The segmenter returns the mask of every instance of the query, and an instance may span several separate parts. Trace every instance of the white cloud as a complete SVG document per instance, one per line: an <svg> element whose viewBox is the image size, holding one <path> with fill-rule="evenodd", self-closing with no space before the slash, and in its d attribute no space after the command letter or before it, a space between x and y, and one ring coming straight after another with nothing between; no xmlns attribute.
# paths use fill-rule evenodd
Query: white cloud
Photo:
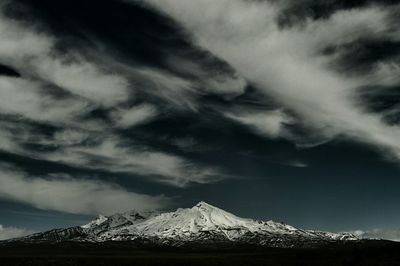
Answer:
<svg viewBox="0 0 400 266"><path fill-rule="evenodd" d="M150 120L158 115L156 107L152 105L147 104L143 104L129 108L119 108L112 112L111 115L113 121L117 127L123 128L127 128L136 125L144 123Z"/></svg>
<svg viewBox="0 0 400 266"><path fill-rule="evenodd" d="M5 41L0 42L0 62L15 68L23 75L18 78L0 77L0 115L13 116L14 123L9 122L6 128L0 128L0 149L28 157L92 169L98 169L109 172L124 172L145 175L157 182L162 182L183 187L191 182L205 183L220 179L215 170L201 166L175 155L151 150L141 146L132 148L124 146L126 140L116 132L120 128L125 128L142 123L156 117L159 113L155 106L145 103L129 108L124 108L134 95L136 88L132 87L126 77L111 71L113 64L108 64L101 60L90 62L76 51L70 51L62 55L56 52L54 47L58 40L54 37L44 33L40 33L29 27L0 14L0 38ZM123 73L132 73L132 77L138 77L152 85L152 89L147 91L167 102L192 109L196 109L193 97L196 92L191 81L179 77L165 72L152 69L126 69L120 66L113 69ZM43 134L30 128L25 122L26 120L47 124L58 128L54 135ZM83 117L101 105L108 108L110 122ZM28 143L47 146L57 151L53 152L38 149L34 151L28 149L23 145Z"/></svg>
<svg viewBox="0 0 400 266"><path fill-rule="evenodd" d="M99 180L87 179L78 179L65 175L54 175L46 177L33 177L9 167L2 165L0 168L0 198L27 204L40 209L47 210L52 210L77 214L109 214L134 209L138 210L151 209L158 209L164 207L169 204L169 199L164 196L153 196L131 192L115 184L104 182Z"/></svg>
<svg viewBox="0 0 400 266"><path fill-rule="evenodd" d="M219 1L205 0L190 2L175 0L158 1L154 0L143 0L177 20L191 33L196 43L227 62L242 76L285 107L296 112L303 119L303 124L327 137L345 136L354 140L374 145L400 159L400 127L389 126L382 122L381 115L364 112L362 107L352 98L356 88L370 84L372 75L376 77L374 81L379 82L378 72L368 76L348 76L340 74L329 68L329 63L336 58L319 54L322 48L328 45L335 45L347 43L366 37L384 38L389 39L397 36L388 20L388 12L384 8L373 6L345 11L339 11L327 19L306 22L293 28L282 29L277 26L275 19L279 13L279 5L273 5L266 1L223 0ZM390 79L386 70L383 79Z"/></svg>
<svg viewBox="0 0 400 266"><path fill-rule="evenodd" d="M14 140L13 142L13 137L12 133L7 130L4 130L4 129L0 127L0 150L5 151L14 151L18 149L17 145Z"/></svg>
<svg viewBox="0 0 400 266"><path fill-rule="evenodd" d="M232 71L224 70L214 62L203 62L199 63L194 60L190 60L186 58L183 58L170 56L167 61L170 68L180 73L187 75L196 79L200 83L199 88L207 92L223 95L234 96L243 94L248 83L241 77L237 75ZM207 65L202 65L201 63L205 64Z"/></svg>
<svg viewBox="0 0 400 266"><path fill-rule="evenodd" d="M369 77L371 85L372 84L376 83L385 86L397 86L400 82L400 66L398 63L392 62L378 62L376 66L375 67L375 71Z"/></svg>
<svg viewBox="0 0 400 266"><path fill-rule="evenodd" d="M146 149L139 147L131 147L120 142L116 139L104 139L99 145L91 146L85 146L67 147L45 155L41 154L35 155L40 158L44 158L49 161L53 161L80 167L92 169L98 169L113 172L117 172L134 173L142 175L152 176L153 180L180 187L184 187L192 183L207 183L217 181L226 177L216 169L210 167L200 166L181 157L172 154Z"/></svg>
<svg viewBox="0 0 400 266"><path fill-rule="evenodd" d="M47 142L54 145L68 146L73 145L80 144L91 137L89 133L89 132L81 130L75 129L66 129L61 131L57 131L54 135L54 140Z"/></svg>
<svg viewBox="0 0 400 266"><path fill-rule="evenodd" d="M85 61L83 57L71 52L63 56L55 54L54 48L56 40L51 36L36 32L20 24L14 20L7 19L4 15L0 14L0 38L3 40L0 45L0 62L14 66L17 70L21 69L23 74L37 78L60 87L75 95L83 97L95 103L109 106L120 102L128 98L130 94L128 81L122 76L110 73L105 66L98 66L92 63Z"/></svg>
<svg viewBox="0 0 400 266"><path fill-rule="evenodd" d="M281 136L282 132L282 128L284 123L289 123L290 119L280 110L268 111L248 112L243 110L239 110L238 114L230 113L225 114L227 117L249 126L253 128L258 132L262 134L271 138L277 138Z"/></svg>
<svg viewBox="0 0 400 266"><path fill-rule="evenodd" d="M25 154L25 150L21 146L22 143L38 143L36 144L42 143L44 137L37 133L32 133L35 132L35 128L18 120L16 121L12 121L0 120L0 150L22 155Z"/></svg>
<svg viewBox="0 0 400 266"><path fill-rule="evenodd" d="M361 230L357 230L350 233L352 233L357 236L361 238L370 239L382 239L396 241L400 242L400 229L375 229L371 230L365 230L367 231Z"/></svg>
<svg viewBox="0 0 400 266"><path fill-rule="evenodd" d="M0 45L0 59L4 62L15 66L16 65L22 63L25 59L27 64L31 57L35 55L41 55L45 54L50 50L53 45L54 40L48 36L41 34L36 33L23 28L23 26L19 25L13 21L8 19L0 12L0 34L2 41ZM2 8L2 4L0 4L0 8Z"/></svg>
<svg viewBox="0 0 400 266"><path fill-rule="evenodd" d="M159 70L148 68L143 68L141 69L134 69L132 74L136 75L147 82L151 84L151 90L146 90L145 92L154 96L160 98L169 103L171 103L175 106L181 108L187 108L193 110L197 110L197 105L194 100L195 96L197 92L196 91L193 83L189 80L184 79L170 73Z"/></svg>
<svg viewBox="0 0 400 266"><path fill-rule="evenodd" d="M141 145L133 145L111 131L103 128L96 130L86 130L82 128L66 128L62 130L56 131L54 135L47 135L36 132L30 126L23 123L0 121L0 149L13 153L37 159L49 161L86 169L94 169L112 173L128 173L146 176L152 181L164 183L175 186L184 187L192 183L208 183L218 181L228 176L220 172L217 168L200 165L183 157L161 151L150 149ZM30 150L23 147L24 143L43 145L58 149L49 151L39 150Z"/></svg>
<svg viewBox="0 0 400 266"><path fill-rule="evenodd" d="M129 97L128 82L124 77L113 74L106 73L94 65L83 61L75 56L74 60L80 60L77 62L63 62L59 59L55 59L47 57L38 58L32 62L34 70L41 78L50 82L72 93L106 106L111 106L124 101Z"/></svg>
<svg viewBox="0 0 400 266"><path fill-rule="evenodd" d="M21 237L35 233L34 232L34 231L26 229L17 228L15 227L4 227L4 226L0 224L0 240L4 240Z"/></svg>
<svg viewBox="0 0 400 266"><path fill-rule="evenodd" d="M58 100L50 95L46 95L42 90L42 84L38 82L30 81L19 78L0 77L0 113L19 116L25 118L37 121L46 121L56 123L69 123L78 115L90 110L88 103L78 99L69 98Z"/></svg>
<svg viewBox="0 0 400 266"><path fill-rule="evenodd" d="M369 35L373 36L385 34L388 28L387 12L384 8L374 7L344 10L335 13L327 20L322 22L318 21L308 21L305 27L299 34L299 39L303 41L303 44L307 46L312 45L308 49L323 48L327 46L334 46L346 44L367 36ZM286 32L294 36L296 28L292 30ZM305 35L307 35L308 39L304 39Z"/></svg>

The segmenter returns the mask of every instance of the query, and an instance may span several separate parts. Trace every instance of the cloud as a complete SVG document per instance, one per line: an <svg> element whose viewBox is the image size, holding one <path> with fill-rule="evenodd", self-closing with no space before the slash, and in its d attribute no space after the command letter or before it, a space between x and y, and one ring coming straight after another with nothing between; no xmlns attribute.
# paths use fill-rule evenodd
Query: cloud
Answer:
<svg viewBox="0 0 400 266"><path fill-rule="evenodd" d="M14 115L36 121L59 123L70 123L77 116L90 110L89 106L87 102L71 98L65 98L61 100L51 96L42 91L43 85L39 82L30 81L19 78L4 77L0 77L0 113L11 115Z"/></svg>
<svg viewBox="0 0 400 266"><path fill-rule="evenodd" d="M267 111L249 112L244 110L240 110L237 115L232 113L225 114L227 117L237 121L243 124L251 127L261 134L271 138L277 138L282 135L283 125L290 122L290 120L287 115L285 115L281 110Z"/></svg>
<svg viewBox="0 0 400 266"><path fill-rule="evenodd" d="M215 182L227 176L217 169L210 167L200 166L181 157L163 152L131 146L119 143L117 139L109 139L104 139L99 145L89 146L66 147L57 151L38 156L47 160L85 168L102 170L117 173L136 173L142 175L151 176L153 180L172 185L181 187L185 187L191 183L204 183Z"/></svg>
<svg viewBox="0 0 400 266"><path fill-rule="evenodd" d="M193 182L204 183L217 181L223 178L219 171L196 163L177 155L136 144L130 137L120 134L121 130L156 119L162 111L152 103L139 101L132 106L136 92L141 91L152 95L151 99L159 98L168 106L172 103L192 110L196 109L195 97L196 93L192 81L172 74L166 71L151 68L123 66L107 55L102 58L92 58L100 55L95 52L85 54L73 49L62 52L56 49L57 44L63 41L51 35L0 14L0 38L6 40L0 44L0 62L13 67L21 73L20 77L0 76L0 125L0 149L7 152L42 160L61 163L87 169L94 169L112 173L119 172L148 176L152 181L183 187ZM97 118L90 113L99 111L104 113L103 117ZM42 126L50 127L49 131L41 130Z"/></svg>
<svg viewBox="0 0 400 266"><path fill-rule="evenodd" d="M361 238L370 239L382 239L396 241L400 241L400 229L374 229L372 230L368 230L366 231L362 230L358 230L351 232L355 235Z"/></svg>
<svg viewBox="0 0 400 266"><path fill-rule="evenodd" d="M144 80L147 85L146 87L152 88L145 91L145 92L170 104L172 104L180 109L184 109L197 110L197 104L195 100L197 93L195 89L195 84L191 81L172 74L162 70L158 70L150 68L144 68L140 69L134 69L132 74Z"/></svg>
<svg viewBox="0 0 400 266"><path fill-rule="evenodd" d="M328 138L346 137L356 141L374 145L400 160L400 129L382 122L382 114L366 112L361 104L354 99L357 88L371 84L378 85L381 79L386 80L393 78L394 72L371 69L371 73L349 74L350 68L345 74L331 67L337 60L337 54L322 54L323 49L361 41L365 38L383 38L389 40L398 39L398 32L390 21L391 10L376 6L371 6L346 10L338 10L327 18L319 20L305 20L302 24L291 27L281 28L276 21L282 7L267 1L222 0L217 2L209 0L201 0L194 3L175 0L158 1L152 0L144 0L150 5L173 18L184 26L191 35L195 43L225 61L247 80L286 109L292 110L310 131L317 131L323 136L321 140ZM246 117L246 121L260 121L257 116L253 119ZM396 69L397 63L393 62L391 69ZM371 77L376 77L372 82ZM250 125L254 127L254 122Z"/></svg>
<svg viewBox="0 0 400 266"><path fill-rule="evenodd" d="M1 127L0 128L0 150L5 151L16 151L18 148L18 146L13 139L13 136L11 132Z"/></svg>
<svg viewBox="0 0 400 266"><path fill-rule="evenodd" d="M82 128L65 128L55 131L52 135L42 134L27 124L19 122L12 122L0 121L0 149L17 154L49 162L55 162L75 167L86 169L99 170L110 173L125 173L136 174L147 177L154 182L159 182L174 186L185 187L193 183L205 183L216 182L227 177L220 169L196 163L183 157L167 152L152 149L142 145L136 145L130 140L124 138L105 128L86 130ZM25 144L41 145L44 149L26 149Z"/></svg>
<svg viewBox="0 0 400 266"><path fill-rule="evenodd" d="M141 104L143 105L136 106L129 108L119 108L111 113L113 120L117 127L122 128L126 128L146 122L157 116L158 113L156 108L152 105L146 104Z"/></svg>
<svg viewBox="0 0 400 266"><path fill-rule="evenodd" d="M197 88L206 92L220 95L235 96L243 94L247 85L246 80L239 76L231 69L224 65L222 66L219 60L210 56L205 56L197 58L192 58L176 57L170 56L167 61L169 67L176 72L190 77L193 83L200 83Z"/></svg>
<svg viewBox="0 0 400 266"><path fill-rule="evenodd" d="M87 140L91 137L89 133L85 131L77 129L73 129L69 128L71 129L63 129L65 130L55 132L52 142L51 140L47 142L45 141L44 143L56 145L66 146L77 145L82 143Z"/></svg>
<svg viewBox="0 0 400 266"><path fill-rule="evenodd" d="M92 179L76 178L63 174L54 174L50 176L42 177L34 177L5 165L1 165L0 170L0 198L27 204L40 209L47 210L52 210L76 214L109 214L134 209L138 210L155 209L163 208L169 204L169 199L164 196L152 196L129 191L115 184Z"/></svg>
<svg viewBox="0 0 400 266"><path fill-rule="evenodd" d="M0 224L0 240L5 240L9 239L22 237L28 235L35 233L34 231L26 229L22 229L14 227L4 227L4 226Z"/></svg>
<svg viewBox="0 0 400 266"><path fill-rule="evenodd" d="M30 76L57 86L73 94L89 100L97 104L109 106L122 101L129 97L128 81L122 76L110 73L104 65L100 67L86 60L76 52L71 51L67 54L59 55L55 49L57 39L43 33L38 33L19 23L15 20L6 19L3 14L0 14L0 38L4 40L0 46L0 62L11 65L22 72L26 76Z"/></svg>
<svg viewBox="0 0 400 266"><path fill-rule="evenodd" d="M94 65L83 61L76 56L72 58L78 62L63 62L59 59L46 58L39 58L32 62L34 71L43 79L71 92L72 94L81 96L94 102L107 106L112 106L125 100L129 97L128 82L124 77L102 71Z"/></svg>
<svg viewBox="0 0 400 266"><path fill-rule="evenodd" d="M300 168L305 168L310 166L306 163L301 161L295 160L293 161L284 162L283 164L286 165L293 167Z"/></svg>

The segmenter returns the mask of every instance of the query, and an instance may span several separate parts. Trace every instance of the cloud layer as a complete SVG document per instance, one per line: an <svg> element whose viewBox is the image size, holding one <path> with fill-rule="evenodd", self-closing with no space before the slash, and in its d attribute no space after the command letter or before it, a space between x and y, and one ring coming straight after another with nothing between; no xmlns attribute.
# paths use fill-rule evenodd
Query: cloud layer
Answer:
<svg viewBox="0 0 400 266"><path fill-rule="evenodd" d="M362 87L383 85L389 80L396 81L398 61L388 60L378 60L370 62L371 68L367 73L350 68L342 69L336 65L346 51L346 45L351 48L354 43L361 43L365 39L381 39L397 41L399 35L391 20L393 10L398 10L397 6L389 8L375 5L335 11L326 18L318 20L306 19L292 27L281 27L277 22L282 10L288 7L284 4L273 3L266 1L217 1L202 0L195 3L183 3L177 0L158 1L146 0L152 6L169 15L184 26L198 45L227 62L243 77L258 87L262 92L299 116L301 123L311 130L318 131L325 138L347 137L356 141L370 144L380 149L391 152L392 156L400 159L400 129L396 126L388 125L382 121L382 114L366 112L364 107L356 99L357 89ZM255 114L252 118L232 117L260 129L259 115ZM263 123L264 127L269 127L265 134L276 136L278 121L270 125ZM330 49L334 52L326 53Z"/></svg>
<svg viewBox="0 0 400 266"><path fill-rule="evenodd" d="M0 166L0 198L30 205L39 209L48 210L52 210L76 214L111 214L118 212L134 209L139 210L150 210L159 209L166 206L170 203L168 198L161 196L152 196L131 192L115 184L109 183L94 179L76 178L63 174L55 174L45 177L38 177L30 176L22 172L7 166Z"/></svg>
<svg viewBox="0 0 400 266"><path fill-rule="evenodd" d="M65 0L17 0L2 2L0 20L0 108L0 157L15 167L0 167L0 197L5 201L11 201L41 209L80 214L106 213L133 208L164 208L173 199L185 201L193 197L207 196L215 188L221 201L239 184L248 184L240 187L243 203L256 197L250 187L257 188L264 199L263 181L274 179L273 185L285 187L279 198L291 189L287 184L290 175L306 187L301 176L310 173L305 181L323 185L328 168L347 159L335 157L337 150L328 145L310 150L304 150L336 140L345 140L344 149L353 148L349 140L380 150L383 155L397 162L400 157L399 29L398 6L371 0L356 5L354 1L295 1L199 0L193 1L167 0L117 0L97 1L95 13L91 1ZM223 179L231 189L227 193L224 184L210 185ZM225 179L241 177L240 182Z"/></svg>
<svg viewBox="0 0 400 266"><path fill-rule="evenodd" d="M0 76L0 114L4 127L0 130L1 150L32 158L60 163L75 167L100 170L113 173L120 172L148 176L149 180L182 187L192 183L203 183L216 181L224 177L215 168L202 165L172 153L144 146L121 133L136 126L145 124L158 117L160 110L152 103L140 101L134 95L146 93L169 103L175 103L178 107L183 101L179 98L192 97L194 85L191 81L164 74L163 71L147 68L136 68L119 63L115 59L97 54L89 59L88 53L84 55L81 51L72 49L62 52L57 48L62 40L48 33L40 32L20 22L9 18L1 14L0 37L5 40L0 46L0 62L13 68L20 72L21 76ZM35 126L48 126L52 130L44 132ZM29 149L38 145L43 149ZM150 89L143 90L142 86L150 86ZM188 91L190 95L184 96L184 91ZM96 117L96 113L101 113L101 117Z"/></svg>

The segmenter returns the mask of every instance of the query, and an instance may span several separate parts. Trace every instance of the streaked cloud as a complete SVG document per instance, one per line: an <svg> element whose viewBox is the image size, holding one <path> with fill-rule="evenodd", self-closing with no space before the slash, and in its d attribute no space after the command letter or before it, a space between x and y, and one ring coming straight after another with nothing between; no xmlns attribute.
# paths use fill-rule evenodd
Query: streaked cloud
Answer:
<svg viewBox="0 0 400 266"><path fill-rule="evenodd" d="M49 84L57 86L70 93L84 98L96 104L102 104L108 106L118 103L126 99L129 95L128 82L123 76L110 73L105 66L98 66L86 60L78 54L72 52L62 55L57 55L55 48L57 40L53 37L45 34L36 32L26 27L17 21L5 18L3 14L0 14L0 36L4 41L0 46L0 59L1 61L21 70L25 77L38 78Z"/></svg>
<svg viewBox="0 0 400 266"><path fill-rule="evenodd" d="M196 105L193 95L196 94L192 81L174 75L166 71L150 68L125 66L106 56L102 60L73 49L61 52L55 48L60 40L49 33L38 31L33 23L32 28L18 21L0 14L0 37L7 41L0 43L0 62L9 65L21 73L20 77L0 76L0 115L7 116L7 120L1 121L6 126L0 130L0 148L4 151L36 159L59 163L86 169L93 169L111 173L121 172L146 176L153 182L160 182L175 186L183 187L193 183L216 182L225 176L211 167L202 165L172 153L147 147L120 134L120 130L147 123L159 116L161 112L153 103L143 102L133 104L136 92L146 93L165 102L194 110ZM44 125L52 128L53 132L42 132L34 126ZM105 114L98 119L90 114L99 110ZM142 83L148 85L151 89L136 88ZM41 146L41 149L30 149L31 145Z"/></svg>
<svg viewBox="0 0 400 266"><path fill-rule="evenodd" d="M36 121L58 123L70 123L77 116L90 110L90 105L86 102L81 100L70 98L65 98L61 100L58 100L50 95L46 95L42 90L44 85L39 82L35 82L18 78L0 77L0 112L4 114L13 115Z"/></svg>
<svg viewBox="0 0 400 266"><path fill-rule="evenodd" d="M325 19L317 20L306 19L298 25L283 28L276 22L283 6L266 1L217 1L203 0L192 3L176 0L158 1L146 0L145 2L174 19L186 29L198 45L227 62L243 77L284 107L295 112L310 131L318 130L324 138L320 140L345 137L355 141L369 144L390 153L396 158L400 159L400 129L382 122L382 115L378 113L367 113L353 97L356 93L357 88L373 84L375 86L394 78L396 71L382 71L382 67L372 70L368 73L358 72L348 68L344 73L331 66L337 62L340 53L326 54L321 52L325 49L361 41L366 38L383 38L396 41L398 37L398 31L391 22L391 9L374 5L346 10L338 10ZM399 61L391 61L390 69L395 70ZM246 121L252 120L247 116ZM258 120L256 116L253 120Z"/></svg>
<svg viewBox="0 0 400 266"><path fill-rule="evenodd" d="M95 179L81 178L74 178L65 174L54 174L44 177L29 176L28 174L7 165L0 165L0 198L30 205L39 209L57 211L78 214L110 214L121 211L125 211L133 209L141 210L150 209L159 209L169 205L169 199L163 195L156 196L152 196L129 191L116 184L110 183Z"/></svg>
<svg viewBox="0 0 400 266"><path fill-rule="evenodd" d="M117 127L123 128L127 128L136 125L146 122L157 116L158 112L155 106L147 104L141 104L143 105L136 106L129 108L119 108L111 113L112 118Z"/></svg>
<svg viewBox="0 0 400 266"><path fill-rule="evenodd" d="M157 181L164 183L181 187L185 187L191 183L203 183L214 182L226 177L223 173L212 167L200 166L193 163L181 157L166 153L144 149L139 146L135 149L135 147L127 148L124 144L112 139L106 139L98 145L90 147L79 146L77 147L69 147L44 155L47 160L90 169L98 169L115 173L135 173L148 176ZM42 158L43 154L38 157Z"/></svg>

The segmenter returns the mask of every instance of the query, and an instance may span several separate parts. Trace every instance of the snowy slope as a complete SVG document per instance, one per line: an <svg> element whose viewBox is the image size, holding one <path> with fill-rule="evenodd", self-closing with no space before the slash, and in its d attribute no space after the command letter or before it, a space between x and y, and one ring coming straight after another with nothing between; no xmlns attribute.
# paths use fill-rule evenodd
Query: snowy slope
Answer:
<svg viewBox="0 0 400 266"><path fill-rule="evenodd" d="M217 242L226 241L243 242L259 244L278 245L285 245L294 246L293 242L310 242L310 243L331 241L356 239L354 236L346 234L339 234L323 232L301 230L289 225L278 223L271 221L264 222L239 217L204 202L201 202L191 208L183 209L179 209L175 212L163 213L127 226L112 229L97 236L101 241L110 240L130 240L138 238L152 239L164 243L181 244L187 242Z"/></svg>
<svg viewBox="0 0 400 266"><path fill-rule="evenodd" d="M134 211L108 216L101 216L96 220L80 227L54 230L24 238L27 241L47 240L60 241L70 240L77 241L92 241L96 242L130 240L145 240L158 244L181 245L194 242L199 243L244 243L283 247L296 247L313 246L333 242L341 241L358 240L354 235L302 230L289 225L270 221L264 222L239 217L204 202L200 202L192 208L180 209L174 212L162 213L139 213Z"/></svg>
<svg viewBox="0 0 400 266"><path fill-rule="evenodd" d="M111 230L119 230L123 228L137 224L151 217L156 215L158 213L152 212L145 212L139 213L135 211L130 211L123 213L118 213L108 217L100 215L97 219L85 225L81 226L82 229L89 234L97 237L104 233L105 233Z"/></svg>
<svg viewBox="0 0 400 266"><path fill-rule="evenodd" d="M237 239L247 233L259 233L263 232L278 233L290 233L297 230L293 227L271 222L259 222L249 219L241 218L204 202L201 202L191 208L187 209L179 209L175 212L163 213L152 218L143 221L134 225L125 227L128 232L140 236L146 236L162 238L178 238L176 239L194 238L205 233L211 233L215 235L220 235L230 240ZM119 237L119 230L112 230L103 237Z"/></svg>

